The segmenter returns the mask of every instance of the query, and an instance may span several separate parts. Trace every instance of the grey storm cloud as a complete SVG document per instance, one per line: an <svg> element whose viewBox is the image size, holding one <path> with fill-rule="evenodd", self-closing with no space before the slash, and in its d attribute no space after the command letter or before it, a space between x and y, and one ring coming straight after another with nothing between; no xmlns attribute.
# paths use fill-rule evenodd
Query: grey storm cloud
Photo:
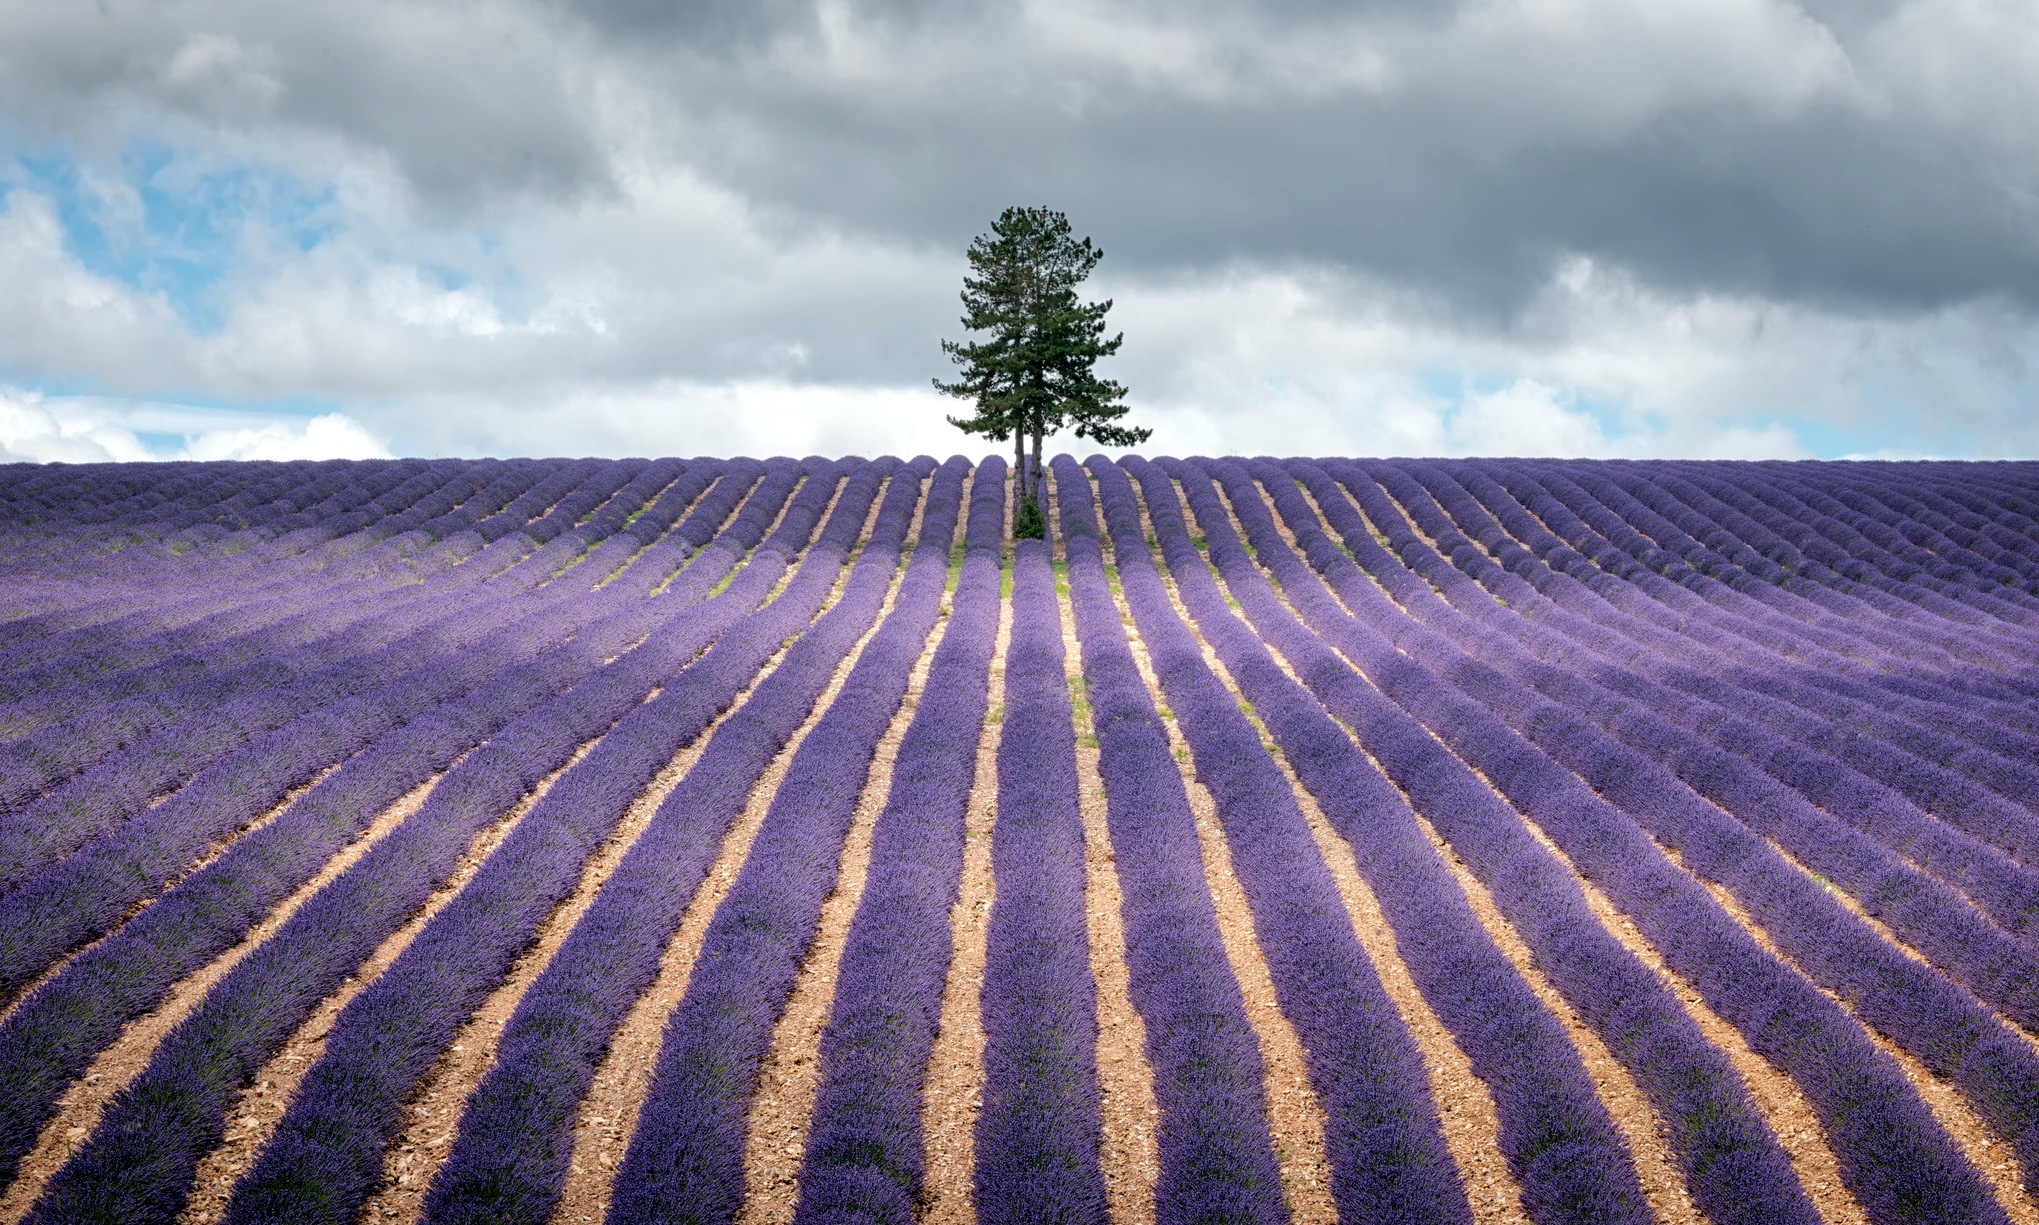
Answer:
<svg viewBox="0 0 2039 1225"><path fill-rule="evenodd" d="M0 148L68 150L114 213L137 172L121 158L150 141L197 161L278 167L321 189L337 224L304 251L264 237L262 217L210 292L223 306L216 330L188 326L173 303L82 266L53 190L24 174L0 179L0 268L25 288L0 304L0 373L135 395L329 398L412 430L418 396L448 407L431 446L553 446L599 407L622 439L674 395L705 404L764 404L786 387L823 433L871 411L925 417L967 243L1011 203L1051 204L1108 251L1098 279L1130 341L1117 360L1140 398L1221 441L1274 411L1331 445L1468 450L1497 437L1578 449L1726 447L1750 454L1908 446L2000 455L2039 448L2028 410L2039 368L2039 31L2028 0L1007 0L115 0L69 5L0 2ZM489 435L502 403L555 434Z"/></svg>
<svg viewBox="0 0 2039 1225"><path fill-rule="evenodd" d="M136 119L184 124L183 137L212 134L274 142L310 138L388 161L429 207L455 213L485 209L502 195L575 196L607 186L606 158L565 74L571 62L531 17L510 6L485 4L265 3L243 0L157 4L150 0L103 0L95 5L10 4L0 16L0 94L8 115L28 137L110 145L129 135Z"/></svg>
<svg viewBox="0 0 2039 1225"><path fill-rule="evenodd" d="M1740 293L1869 309L1922 309L1992 297L2039 306L2039 173L2031 131L1997 131L2007 103L2039 101L2031 55L1972 56L1996 32L1960 23L1955 6L1753 0L1626 7L1480 3L954 4L732 0L429 5L108 1L97 6L14 5L0 49L0 80L13 114L57 128L125 103L156 107L200 126L308 132L386 158L429 208L483 214L506 198L600 195L614 182L609 82L641 88L667 151L739 191L767 216L956 248L1007 202L1052 202L1105 242L1121 268L1155 274L1241 262L1342 267L1401 284L1451 311L1506 319L1568 254L1603 258L1666 290Z"/></svg>
<svg viewBox="0 0 2039 1225"><path fill-rule="evenodd" d="M613 0L570 10L593 37L670 67L668 94L685 123L686 155L756 199L819 220L903 240L960 243L1005 202L1039 199L1066 209L1135 269L1157 272L1238 260L1351 268L1400 282L1455 310L1506 317L1547 281L1555 261L1577 253L1612 262L1669 291L1735 293L1854 309L1920 310L1991 297L2039 306L2039 179L2032 131L1997 131L2008 106L2039 102L2039 58L2023 53L1975 56L1983 43L2020 32L2008 7L2003 30L1959 24L1956 7L1865 3L1663 5L1653 18L1577 22L1595 6L1471 5L862 6L848 36L800 4L661 6Z"/></svg>

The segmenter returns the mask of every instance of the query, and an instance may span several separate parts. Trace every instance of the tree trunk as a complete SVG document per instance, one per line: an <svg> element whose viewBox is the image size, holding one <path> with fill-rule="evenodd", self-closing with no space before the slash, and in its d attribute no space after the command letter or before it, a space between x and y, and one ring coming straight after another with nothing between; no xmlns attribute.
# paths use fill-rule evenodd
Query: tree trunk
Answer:
<svg viewBox="0 0 2039 1225"><path fill-rule="evenodd" d="M1036 485L1035 498L1038 504L1045 496L1044 468L1041 461L1044 431L1038 424L1033 433L1031 476ZM1044 516L1048 509L1043 505L1042 509Z"/></svg>
<svg viewBox="0 0 2039 1225"><path fill-rule="evenodd" d="M1015 514L1027 495L1025 455L1025 439L1023 430L1015 427L1014 431L1015 447L1014 475L1015 485Z"/></svg>

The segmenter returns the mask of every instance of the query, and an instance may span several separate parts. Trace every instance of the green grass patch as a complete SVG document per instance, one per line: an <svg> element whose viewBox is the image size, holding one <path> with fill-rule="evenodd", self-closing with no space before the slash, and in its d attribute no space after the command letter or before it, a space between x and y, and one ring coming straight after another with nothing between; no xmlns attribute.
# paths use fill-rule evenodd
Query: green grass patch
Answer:
<svg viewBox="0 0 2039 1225"><path fill-rule="evenodd" d="M1080 747L1096 748L1098 744L1095 728L1092 707L1087 698L1087 682L1079 672L1067 676L1074 722L1077 734L1077 742Z"/></svg>

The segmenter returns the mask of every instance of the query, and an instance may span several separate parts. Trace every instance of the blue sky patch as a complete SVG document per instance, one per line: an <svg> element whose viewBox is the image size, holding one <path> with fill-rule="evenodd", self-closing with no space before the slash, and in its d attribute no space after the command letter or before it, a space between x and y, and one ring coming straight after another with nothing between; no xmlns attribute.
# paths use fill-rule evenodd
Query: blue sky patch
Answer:
<svg viewBox="0 0 2039 1225"><path fill-rule="evenodd" d="M6 181L51 198L63 226L67 248L88 270L148 293L161 293L190 327L201 335L216 332L224 322L218 286L253 257L280 246L301 253L313 249L338 229L333 188L310 184L275 167L194 156L156 144L136 144L109 165L84 164L64 148L17 155Z"/></svg>

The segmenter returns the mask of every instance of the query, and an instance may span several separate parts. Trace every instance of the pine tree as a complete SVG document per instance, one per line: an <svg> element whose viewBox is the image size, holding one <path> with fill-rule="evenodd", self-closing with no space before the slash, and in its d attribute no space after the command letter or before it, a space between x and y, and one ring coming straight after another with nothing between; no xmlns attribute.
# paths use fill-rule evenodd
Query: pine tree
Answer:
<svg viewBox="0 0 2039 1225"><path fill-rule="evenodd" d="M986 340L967 343L944 340L941 347L962 370L955 382L933 381L941 392L975 401L975 416L947 419L962 430L998 441L1014 439L1020 513L1015 522L1037 527L1043 438L1073 425L1076 435L1109 446L1130 446L1147 440L1152 430L1117 424L1127 411L1124 386L1094 374L1095 361L1118 352L1124 335L1105 338L1105 317L1113 302L1084 303L1075 291L1104 254L1089 238L1075 239L1065 214L1045 207L1006 208L988 233L974 240L967 254L971 269L962 292L965 329L990 333ZM1031 463L1025 444L1032 442Z"/></svg>

